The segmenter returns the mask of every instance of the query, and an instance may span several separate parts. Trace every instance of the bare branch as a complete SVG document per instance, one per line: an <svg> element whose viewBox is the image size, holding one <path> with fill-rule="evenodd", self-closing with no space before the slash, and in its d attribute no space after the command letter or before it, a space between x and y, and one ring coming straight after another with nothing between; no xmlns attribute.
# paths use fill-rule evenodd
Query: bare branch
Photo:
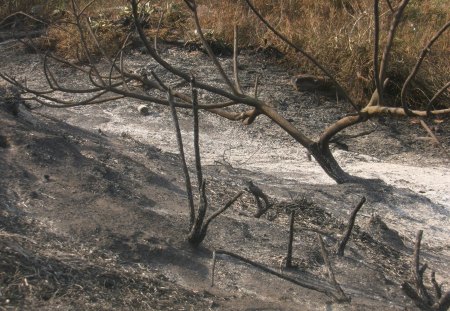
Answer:
<svg viewBox="0 0 450 311"><path fill-rule="evenodd" d="M287 44L296 51L304 56L318 68L328 77L330 78L338 90L340 92L341 92L350 103L357 112L359 109L352 99L341 85L337 81L331 73L323 66L311 55L288 39L274 28L259 12L253 5L250 0L245 0L247 4L261 22L263 22L266 26L269 29L279 38Z"/></svg>
<svg viewBox="0 0 450 311"><path fill-rule="evenodd" d="M154 60L164 68L173 74L183 79L189 83L191 79L191 75L174 67L161 58L157 52L153 48L150 43L147 39L142 27L139 22L138 5L137 7L138 0L130 0L132 7L133 17L135 21L136 29L138 32L139 36L145 47L147 51ZM196 87L207 91L227 98L235 102L239 102L253 107L262 103L249 97L242 97L242 95L237 95L226 91L222 89L211 86L207 84L196 81ZM191 3L188 0L187 3Z"/></svg>
<svg viewBox="0 0 450 311"><path fill-rule="evenodd" d="M415 285L418 296L426 303L424 304L429 304L430 298L426 289L423 283L423 273L421 273L420 264L420 251L421 243L423 232L423 230L418 230L416 237L416 241L414 249L412 269L412 273L414 278Z"/></svg>
<svg viewBox="0 0 450 311"><path fill-rule="evenodd" d="M392 14L393 12L394 14L394 9L390 1L391 0L386 0L386 2Z"/></svg>
<svg viewBox="0 0 450 311"><path fill-rule="evenodd" d="M154 39L154 49L157 54L158 52L158 39L161 26L164 15L165 12L162 9L160 16L157 27L156 32Z"/></svg>
<svg viewBox="0 0 450 311"><path fill-rule="evenodd" d="M396 30L400 22L405 8L409 2L409 0L402 0L397 9L392 20L387 40L383 53L379 71L378 76L379 74L379 81L384 81L386 77L385 78L387 68L389 61L390 54L395 35ZM382 93L379 95L381 100L383 95Z"/></svg>
<svg viewBox="0 0 450 311"><path fill-rule="evenodd" d="M269 202L268 197L258 186L254 185L252 181L251 180L247 182L247 190L251 193L252 193L255 199L257 206L257 210L254 215L255 218L259 218L272 206ZM264 201L264 207L262 203L261 204L261 199Z"/></svg>
<svg viewBox="0 0 450 311"><path fill-rule="evenodd" d="M431 274L431 282L435 291L435 295L437 299L440 299L442 296L442 289L440 285L437 282L435 278L435 271L432 271Z"/></svg>
<svg viewBox="0 0 450 311"><path fill-rule="evenodd" d="M289 268L293 266L292 263L292 250L294 235L294 228L295 214L295 210L292 210L290 215L289 226L289 233L288 248L286 258L286 267Z"/></svg>
<svg viewBox="0 0 450 311"><path fill-rule="evenodd" d="M232 90L233 94L238 95L240 94L231 81L227 75L224 70L211 48L211 47L204 36L203 32L198 16L197 10L197 6L195 0L190 0L189 2L185 1L187 3L191 3L190 8L193 14L194 19L197 33L199 37L211 60L216 67L220 74L222 78L229 88Z"/></svg>
<svg viewBox="0 0 450 311"><path fill-rule="evenodd" d="M341 241L338 248L337 253L338 256L344 256L344 253L345 247L350 237L355 221L357 213L366 201L366 197L362 197L361 201L358 204L354 209L350 215L347 227L346 232Z"/></svg>
<svg viewBox="0 0 450 311"><path fill-rule="evenodd" d="M192 76L191 85L192 103L194 119L194 129L193 127L194 135L194 144L195 160L197 176L197 181L200 187L203 181L203 176L202 171L200 151L199 142L199 122L198 99L198 91L194 88L195 82L195 78Z"/></svg>
<svg viewBox="0 0 450 311"><path fill-rule="evenodd" d="M410 74L405 81L402 87L401 94L401 99L402 105L408 115L412 114L411 110L409 109L405 99L406 95L406 91L408 86L411 81L416 75L423 61L430 50L432 46L437 40L450 26L450 20L436 33L422 50L416 63L413 69ZM429 103L428 107L432 106ZM432 102L433 99L429 101Z"/></svg>
<svg viewBox="0 0 450 311"><path fill-rule="evenodd" d="M72 0L72 4L74 16L75 16L76 24L80 38L81 45L92 69L95 75L101 83L101 85L105 86L106 84L95 65L90 52L88 46L85 36L85 32L84 31L83 32L81 15L83 12L93 1L92 1L85 6L81 12L81 14L78 10L78 7L76 1Z"/></svg>
<svg viewBox="0 0 450 311"><path fill-rule="evenodd" d="M439 145L441 148L442 146L440 142L434 134L426 123L422 120L420 120L420 123L421 125L432 139L433 140L435 144Z"/></svg>
<svg viewBox="0 0 450 311"><path fill-rule="evenodd" d="M196 246L200 244L203 240L206 235L206 230L203 231L203 224L207 209L208 209L208 202L206 194L206 180L203 180L201 185L199 187L199 201L198 205L197 214L194 218L194 222L191 226L191 229L188 237L188 241L192 244Z"/></svg>
<svg viewBox="0 0 450 311"><path fill-rule="evenodd" d="M379 115L383 115L396 116L400 117L407 116L407 114L403 108L390 107L374 106L366 107L360 112L367 113L367 117L371 117ZM434 110L427 113L427 111L415 110L411 110L412 113L417 116L424 117L431 115L442 115L450 113L450 108L445 108L447 109Z"/></svg>
<svg viewBox="0 0 450 311"><path fill-rule="evenodd" d="M339 301L350 301L350 298L346 296L339 284L336 280L328 254L322 236L319 234L317 234L317 238L319 242L321 249L321 253L325 263L326 269L327 267L328 276L332 284L335 288L338 294Z"/></svg>
<svg viewBox="0 0 450 311"><path fill-rule="evenodd" d="M379 59L378 61L379 54L378 56L379 50L379 35L380 31L379 30L380 26L379 19L379 0L374 0L374 54L373 58L374 70L374 78L376 87L376 91L378 96L378 104L382 106L383 100L383 87L381 84L379 74L378 76L379 70Z"/></svg>
<svg viewBox="0 0 450 311"><path fill-rule="evenodd" d="M254 87L254 98L257 99L258 97L258 93L259 81L260 83L259 78L260 78L259 75L256 75Z"/></svg>
<svg viewBox="0 0 450 311"><path fill-rule="evenodd" d="M195 213L193 197L192 188L189 173L186 162L183 145L182 138L175 106L172 91L169 87L168 94L168 101L171 109L177 140L180 156L185 177L185 185L188 198L190 213L190 227L194 226L195 217Z"/></svg>
<svg viewBox="0 0 450 311"><path fill-rule="evenodd" d="M297 285L313 290L323 293L334 298L335 300L340 301L339 297L336 296L333 289L329 288L326 283L322 285L318 282L314 282L314 284L309 282L297 279L294 279L267 267L264 266L249 259L243 257L234 253L223 250L216 250L213 254L213 258L217 258L217 255L225 255L239 260L245 263L255 267L265 272L276 276Z"/></svg>
<svg viewBox="0 0 450 311"><path fill-rule="evenodd" d="M233 67L235 86L237 91L242 94L243 92L240 83L238 69L239 71L238 64L238 26L234 24L234 29L233 48Z"/></svg>
<svg viewBox="0 0 450 311"><path fill-rule="evenodd" d="M427 114L429 115L431 111L431 109L433 105L437 100L441 94L443 94L446 90L450 88L450 81L449 81L432 97L427 105Z"/></svg>
<svg viewBox="0 0 450 311"><path fill-rule="evenodd" d="M218 216L224 212L230 207L234 204L234 202L238 200L239 198L243 193L243 191L241 191L238 193L226 203L223 207L212 214L207 218L203 226L202 232L203 230L206 234L206 231L207 229L212 220L213 220Z"/></svg>

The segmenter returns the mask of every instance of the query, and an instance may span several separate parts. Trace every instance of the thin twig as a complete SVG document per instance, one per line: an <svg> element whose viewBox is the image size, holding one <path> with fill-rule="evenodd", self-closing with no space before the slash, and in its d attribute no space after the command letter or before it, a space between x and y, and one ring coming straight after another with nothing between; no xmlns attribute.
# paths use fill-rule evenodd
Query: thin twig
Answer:
<svg viewBox="0 0 450 311"><path fill-rule="evenodd" d="M188 170L185 157L182 139L181 132L179 124L173 97L172 91L169 87L168 92L168 100L171 110L173 120L176 133L177 141L184 174L185 178L185 182L186 190L188 198L190 213L190 229L194 225L195 217L195 211L193 198L192 187Z"/></svg>
<svg viewBox="0 0 450 311"><path fill-rule="evenodd" d="M254 87L254 98L257 99L258 97L258 93L259 81L259 77L260 79L259 75L256 75Z"/></svg>
<svg viewBox="0 0 450 311"><path fill-rule="evenodd" d="M386 0L386 2L392 14L393 12L394 14L394 9L390 1L391 0Z"/></svg>
<svg viewBox="0 0 450 311"><path fill-rule="evenodd" d="M332 284L335 288L339 296L340 301L349 301L350 299L345 294L339 284L336 280L328 254L322 236L319 234L317 234L317 238L319 242L321 249L321 253L324 260L325 265L327 269L328 276Z"/></svg>
<svg viewBox="0 0 450 311"><path fill-rule="evenodd" d="M405 8L409 2L409 0L402 0L397 9L394 15L394 17L391 23L390 29L388 35L387 42L386 42L381 61L379 72L379 81L381 82L385 80L386 71L389 63L390 54L395 36L396 30L400 22ZM383 94L379 94L381 100L382 95Z"/></svg>
<svg viewBox="0 0 450 311"><path fill-rule="evenodd" d="M435 278L435 271L432 271L431 274L431 282L433 286L435 293L436 298L439 299L442 297L442 289L441 287L437 282Z"/></svg>
<svg viewBox="0 0 450 311"><path fill-rule="evenodd" d="M154 37L154 49L157 54L158 52L158 41L159 33L161 26L164 15L164 10L162 10L158 23L155 36Z"/></svg>
<svg viewBox="0 0 450 311"><path fill-rule="evenodd" d="M226 203L223 207L212 214L207 218L203 226L203 230L206 232L207 229L212 220L213 220L218 216L224 212L230 207L232 206L235 201L241 197L244 192L242 191L241 191L238 193Z"/></svg>
<svg viewBox="0 0 450 311"><path fill-rule="evenodd" d="M239 93L243 93L241 86L239 77L238 54L238 26L234 24L234 29L233 48L233 66L234 78L236 89Z"/></svg>
<svg viewBox="0 0 450 311"><path fill-rule="evenodd" d="M233 94L238 95L240 94L225 72L222 66L217 58L214 53L210 45L204 36L202 28L199 21L196 2L193 0L188 1L184 1L188 5L191 10L193 14L194 20L196 26L196 30L199 37L211 60L219 72L220 75L229 88L232 90Z"/></svg>
<svg viewBox="0 0 450 311"><path fill-rule="evenodd" d="M214 285L215 268L216 264L216 251L213 251L212 265L211 270L211 287L215 286Z"/></svg>
<svg viewBox="0 0 450 311"><path fill-rule="evenodd" d="M337 251L337 255L340 256L344 256L344 251L347 243L350 237L355 221L356 216L358 212L363 205L366 201L366 197L362 197L361 201L358 204L354 209L350 215L347 227L346 232L340 243Z"/></svg>
<svg viewBox="0 0 450 311"><path fill-rule="evenodd" d="M287 268L291 268L293 266L292 263L292 251L293 245L294 231L295 211L296 210L292 210L290 215L290 219L289 234L288 247L286 259L286 266Z"/></svg>
<svg viewBox="0 0 450 311"><path fill-rule="evenodd" d="M193 129L194 135L194 146L195 160L197 176L197 181L200 189L203 179L200 150L199 143L199 120L198 97L198 91L195 87L195 78L192 76L191 85L192 103L194 119L194 125Z"/></svg>
<svg viewBox="0 0 450 311"><path fill-rule="evenodd" d="M413 69L410 74L405 81L402 87L401 94L401 99L402 105L406 112L410 115L412 114L406 102L406 91L408 86L412 80L416 75L423 61L434 43L450 26L450 20L438 31L436 33L422 50L416 63Z"/></svg>
<svg viewBox="0 0 450 311"><path fill-rule="evenodd" d="M423 234L423 230L419 230L417 233L416 238L413 257L412 273L414 278L415 285L418 296L428 305L430 301L430 298L426 289L423 283L423 275L420 271L420 252L421 242Z"/></svg>
<svg viewBox="0 0 450 311"><path fill-rule="evenodd" d="M374 0L374 56L373 54L374 78L376 87L376 91L378 96L378 103L376 104L382 105L383 101L383 87L381 84L379 74L379 38L379 30L380 26L379 17L379 0Z"/></svg>
<svg viewBox="0 0 450 311"><path fill-rule="evenodd" d="M428 116L431 115L431 110L433 105L437 100L441 94L443 94L446 90L450 88L450 81L449 81L439 90L435 93L433 97L432 97L427 105L427 114Z"/></svg>
<svg viewBox="0 0 450 311"><path fill-rule="evenodd" d="M298 46L288 39L273 27L261 14L253 5L250 0L245 0L245 1L249 7L258 18L262 22L266 25L266 27L270 30L279 38L299 53L303 55L328 77L329 77L338 90L338 91L342 93L357 112L359 109L352 99L345 90L337 81L334 77L329 70L328 70L322 65L310 54L300 47Z"/></svg>

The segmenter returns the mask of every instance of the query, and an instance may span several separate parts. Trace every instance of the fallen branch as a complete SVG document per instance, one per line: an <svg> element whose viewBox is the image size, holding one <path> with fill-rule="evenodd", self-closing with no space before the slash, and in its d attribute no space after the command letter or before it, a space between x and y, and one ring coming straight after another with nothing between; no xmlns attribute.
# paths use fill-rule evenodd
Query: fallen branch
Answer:
<svg viewBox="0 0 450 311"><path fill-rule="evenodd" d="M224 250L217 250L213 252L213 262L212 267L213 269L211 273L212 286L214 284L215 264L218 255L226 255L239 260L245 263L255 267L265 272L273 275L297 285L326 294L334 299L338 302L343 302L337 294L332 290L318 283L316 284L312 284L308 282L292 278L282 274L263 265L241 256Z"/></svg>

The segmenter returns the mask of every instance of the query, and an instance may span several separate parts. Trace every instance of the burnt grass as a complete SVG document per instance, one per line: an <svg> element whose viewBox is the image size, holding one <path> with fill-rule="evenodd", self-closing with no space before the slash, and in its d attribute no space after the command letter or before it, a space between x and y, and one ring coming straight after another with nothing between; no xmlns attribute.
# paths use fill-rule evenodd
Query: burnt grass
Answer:
<svg viewBox="0 0 450 311"><path fill-rule="evenodd" d="M390 228L376 212L358 218L344 257L340 258L335 255L336 246L344 232L351 209L364 194L369 202L385 202L398 199L397 189L378 180L355 184L326 186L303 184L287 202L270 195L271 208L258 220L253 217L256 206L251 194L245 193L241 199L211 225L206 240L197 250L186 243L188 211L179 156L138 141L125 133L120 136L88 131L68 124L37 110L29 111L16 94L7 96L3 86L0 104L0 310L209 310L311 310L329 308L347 310L409 310L415 308L414 304L401 290L400 283L411 278L411 261L413 241ZM339 304L329 296L291 284L222 255L216 265L216 286L210 287L210 270L212 251L220 249L230 251L276 270L282 266L287 247L289 213L292 209L296 211L293 268L283 270L286 275L331 288L317 240L317 231L323 235L338 281L351 302ZM204 170L208 181L208 197L212 211L220 207L237 192L245 188L245 181L259 173L209 164ZM439 250L428 250L426 257L430 265L442 262ZM409 193L403 196L411 201L420 200L420 196ZM383 129L385 135L395 135L388 126ZM282 103L279 109L298 111L297 107L284 107ZM368 154L377 152L375 147L368 147ZM339 207L330 210L330 202ZM340 136L350 141L358 138Z"/></svg>

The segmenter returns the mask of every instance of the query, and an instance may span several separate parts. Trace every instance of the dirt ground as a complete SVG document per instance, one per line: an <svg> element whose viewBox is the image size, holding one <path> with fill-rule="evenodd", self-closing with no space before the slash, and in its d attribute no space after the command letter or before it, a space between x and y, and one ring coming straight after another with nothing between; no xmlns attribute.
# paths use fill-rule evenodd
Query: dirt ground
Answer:
<svg viewBox="0 0 450 311"><path fill-rule="evenodd" d="M429 271L434 270L438 281L448 290L450 275L450 196L450 170L445 152L432 144L421 127L415 122L384 119L374 120L343 133L334 147L337 158L350 173L368 178L367 183L336 185L281 131L264 118L249 128L206 114L201 115L201 147L211 209L216 210L251 180L269 195L273 207L261 218L253 217L256 205L252 196L247 192L227 211L212 223L204 243L197 249L186 243L188 211L183 177L169 114L165 108L150 105L150 116L140 116L135 107L142 103L124 101L98 106L56 110L42 108L30 111L22 104L16 117L7 102L18 101L3 84L0 93L0 310L402 310L415 310L415 305L402 291L401 284L411 278L411 262L415 235L418 229L424 229L422 261L429 265L425 278L429 282ZM255 74L262 74L263 80L261 96L273 102L283 114L310 133L316 133L350 108L343 103L296 92L289 86L290 74L268 56L249 53L242 56L243 87L250 88ZM294 245L294 268L283 269L284 275L336 293L328 278L316 231L322 231L336 278L350 302L338 302L330 295L299 286L225 255L218 255L215 271L215 285L211 287L212 254L214 250L230 251L279 272L286 254L290 208L296 210ZM1 63L0 70L10 73L34 86L42 85L38 55L28 53L13 43L1 53L9 61ZM168 46L163 52L165 58L188 68L196 68L199 78L219 80L202 53ZM344 231L348 216L363 195L368 199L360 213L344 257L335 256L335 248ZM141 53L131 51L126 63L131 69L152 68L163 78L175 83ZM187 153L192 156L191 113L182 110L180 116ZM445 119L436 126L436 132L447 153L450 142L450 122ZM55 73L64 83L84 83L82 77L64 67L57 67ZM223 63L229 68L230 59L222 58ZM214 100L202 93L201 100Z"/></svg>

